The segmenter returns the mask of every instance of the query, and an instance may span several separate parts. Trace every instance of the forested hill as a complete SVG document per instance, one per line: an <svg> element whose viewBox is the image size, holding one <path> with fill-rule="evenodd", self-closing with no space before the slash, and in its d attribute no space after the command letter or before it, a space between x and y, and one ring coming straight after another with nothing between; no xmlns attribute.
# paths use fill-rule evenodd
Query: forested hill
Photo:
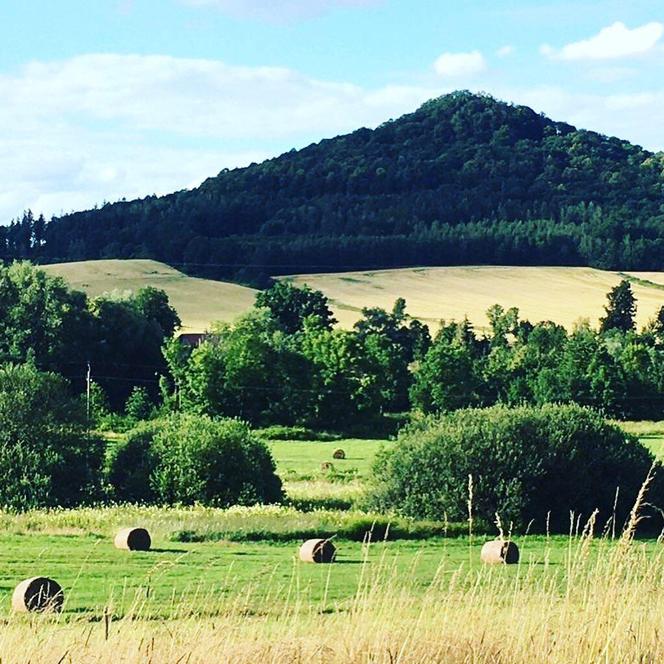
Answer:
<svg viewBox="0 0 664 664"><path fill-rule="evenodd" d="M458 92L427 102L415 112L371 130L361 129L246 168L223 171L194 190L107 205L97 209L56 218L31 234L20 222L8 229L7 257L24 256L45 262L124 257L154 258L198 274L256 282L270 274L418 265L491 264L587 265L617 269L664 269L664 154L654 154L628 142L550 120L528 108L500 102L488 96Z"/></svg>

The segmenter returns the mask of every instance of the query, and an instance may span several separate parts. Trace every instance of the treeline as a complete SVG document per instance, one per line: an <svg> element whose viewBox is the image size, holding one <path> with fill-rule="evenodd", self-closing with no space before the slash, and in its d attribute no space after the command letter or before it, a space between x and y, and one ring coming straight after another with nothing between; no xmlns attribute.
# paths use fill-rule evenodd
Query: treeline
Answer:
<svg viewBox="0 0 664 664"><path fill-rule="evenodd" d="M201 275L263 283L269 275L364 268L471 263L577 265L624 269L664 269L664 217L662 193L663 158L630 143L552 121L528 108L501 103L488 96L457 92L428 102L415 112L372 130L363 129L242 169L226 170L194 190L101 206L97 209L65 215L47 223L26 213L0 236L0 254L5 258L28 258L42 262L111 258L153 258Z"/></svg>
<svg viewBox="0 0 664 664"><path fill-rule="evenodd" d="M143 288L128 296L117 293L110 293L91 299L81 292L71 290L62 278L50 276L26 262L18 262L7 266L0 266L0 365L30 363L40 370L56 373L69 379L76 392L84 392L89 369L94 380L103 390L110 405L119 408L137 385L147 388L153 399L158 396L158 377L167 371L161 348L180 326L180 320L163 291L149 287Z"/></svg>
<svg viewBox="0 0 664 664"><path fill-rule="evenodd" d="M629 282L623 281L609 293L605 316L598 330L581 321L571 332L549 320L535 324L520 319L518 311L495 305L488 310L489 332L480 335L467 320L442 322L433 339L427 326L409 316L403 298L396 301L391 311L367 307L351 330L338 329L324 294L280 281L257 295L255 308L232 324L218 324L193 348L173 336L181 323L163 291L146 287L128 296L113 293L91 299L24 261L0 268L0 364L30 364L70 379L74 393L85 394L95 426L124 427L116 415L127 415L131 423L176 411L219 417L238 417L255 425L284 424L336 429L379 420L384 414L418 410L429 413L479 406L572 402L593 406L616 418L659 419L664 405L664 307L644 330L635 330L636 302Z"/></svg>
<svg viewBox="0 0 664 664"><path fill-rule="evenodd" d="M408 418L408 413L443 414L471 407L577 403L614 417L661 419L664 394L664 306L642 331L635 330L636 301L627 280L610 291L599 330L581 322L571 332L552 322L531 323L520 319L517 310L494 305L488 312L490 330L478 335L468 320L443 322L432 340L428 327L407 314L405 300L397 299L391 311L367 307L351 330L338 329L325 294L281 280L257 295L255 308L232 324L216 325L194 348L172 336L180 323L163 290L141 289L132 296L89 298L23 261L0 270L0 506L16 509L114 500L163 504L229 504L279 501L283 494L269 450L250 427L280 424L349 433L355 427L385 436L385 423ZM550 432L559 431L568 417L576 422L566 435L577 445L589 417L596 425L600 417L578 409L553 409ZM540 422L538 412L498 409L476 417L497 431L519 417ZM443 425L457 445L468 443L463 427ZM103 428L130 432L108 443L95 432ZM425 431L420 425L436 421L417 416L411 432ZM475 421L472 412L446 423ZM405 477L395 465L394 490ZM636 450L640 469L648 452ZM444 477L461 468L454 461ZM483 433L475 451L483 454ZM91 380L86 382L88 361L92 367ZM400 498L391 507L405 508Z"/></svg>
<svg viewBox="0 0 664 664"><path fill-rule="evenodd" d="M581 322L570 332L549 320L535 324L519 319L518 310L495 305L488 311L490 333L479 336L468 320L443 323L432 341L427 327L407 315L404 300L397 300L392 312L376 308L365 309L352 330L337 330L323 294L280 282L257 297L258 308L232 325L218 326L199 347L191 350L172 340L164 350L173 382L170 399L182 410L216 416L239 416L255 424L307 424L317 427L342 428L350 423L379 418L382 414L416 409L427 413L443 412L471 406L564 403L572 402L592 406L615 418L660 419L664 402L664 307L646 329L637 333L634 321L636 303L629 283L624 281L609 293L606 314L598 331Z"/></svg>

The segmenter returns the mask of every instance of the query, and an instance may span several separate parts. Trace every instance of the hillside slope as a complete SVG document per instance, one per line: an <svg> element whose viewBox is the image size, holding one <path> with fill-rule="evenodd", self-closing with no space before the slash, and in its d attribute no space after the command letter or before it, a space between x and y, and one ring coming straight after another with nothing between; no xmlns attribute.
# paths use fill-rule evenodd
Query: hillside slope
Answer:
<svg viewBox="0 0 664 664"><path fill-rule="evenodd" d="M43 268L49 274L63 277L73 288L84 291L92 296L114 291L135 291L144 286L151 286L162 289L168 294L170 302L179 314L183 324L182 332L203 332L214 321L230 321L253 306L256 291L239 285L189 277L166 265L150 260L101 260L48 265Z"/></svg>
<svg viewBox="0 0 664 664"><path fill-rule="evenodd" d="M48 262L115 257L150 257L202 276L260 282L269 275L422 265L498 264L503 265L584 265L616 269L664 269L664 155L656 155L629 143L548 119L526 107L507 104L487 96L458 92L428 102L416 111L372 130L361 129L243 169L224 171L193 190L131 202L122 202L52 220L46 227L16 224L7 231L5 254Z"/></svg>
<svg viewBox="0 0 664 664"><path fill-rule="evenodd" d="M466 315L478 330L487 330L486 310L496 302L506 308L514 306L519 308L521 316L533 322L551 320L571 329L580 318L587 318L595 326L604 312L607 292L623 278L630 278L637 301L637 324L642 327L664 304L664 273L618 273L589 268L472 266L465 267L424 268L367 272L302 275L282 277L299 285L306 284L325 293L330 298L335 315L343 327L350 327L360 316L363 307L376 305L390 310L396 298L405 297L409 314L429 324L432 331L436 331L439 319L460 320Z"/></svg>
<svg viewBox="0 0 664 664"><path fill-rule="evenodd" d="M466 314L476 327L482 331L487 325L486 310L496 302L506 307L517 306L523 317L533 322L549 319L571 328L578 319L586 316L594 325L603 313L607 292L625 276L631 279L634 292L638 300L638 325L644 325L664 303L664 273L616 273L587 268L474 266L470 267L422 268L368 272L293 275L282 277L298 284L307 284L324 292L331 300L333 310L342 327L349 329L360 316L362 308L378 306L390 309L398 296L406 299L409 313L425 322L435 331L439 320L462 319ZM229 321L253 307L256 291L238 285L189 277L163 264L148 260L104 260L44 266L47 273L64 277L73 287L95 296L105 292L134 290L148 285L164 289L184 322L183 332L202 332L217 320Z"/></svg>

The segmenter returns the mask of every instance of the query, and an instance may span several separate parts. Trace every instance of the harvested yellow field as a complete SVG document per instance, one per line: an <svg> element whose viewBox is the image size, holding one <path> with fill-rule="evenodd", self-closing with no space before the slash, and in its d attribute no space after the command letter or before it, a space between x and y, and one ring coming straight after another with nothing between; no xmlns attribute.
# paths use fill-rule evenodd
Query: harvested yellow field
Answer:
<svg viewBox="0 0 664 664"><path fill-rule="evenodd" d="M604 312L607 292L625 277L630 277L638 305L637 321L640 326L645 324L664 303L664 273L621 273L597 270L593 268L468 266L459 267L420 268L362 272L285 276L295 284L306 284L325 293L330 299L336 316L343 327L350 327L360 316L361 309L370 305L390 309L396 298L403 297L407 303L407 312L436 329L439 320L462 319L466 314L477 329L486 329L488 322L485 311L492 305L498 303L506 308L516 306L522 317L531 321L552 320L570 329L580 318L587 318L595 326Z"/></svg>
<svg viewBox="0 0 664 664"><path fill-rule="evenodd" d="M42 268L49 274L63 277L73 288L84 291L91 297L115 291L128 292L147 286L163 289L168 294L171 304L177 311L183 323L182 332L203 332L215 321L231 321L253 306L256 290L230 283L190 277L160 262L140 259L136 260L101 260L47 265Z"/></svg>

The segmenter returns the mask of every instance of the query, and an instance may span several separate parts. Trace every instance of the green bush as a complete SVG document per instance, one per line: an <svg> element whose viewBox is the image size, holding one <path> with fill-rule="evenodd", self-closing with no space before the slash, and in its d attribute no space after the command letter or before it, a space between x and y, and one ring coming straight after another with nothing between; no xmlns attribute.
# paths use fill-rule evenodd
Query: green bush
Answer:
<svg viewBox="0 0 664 664"><path fill-rule="evenodd" d="M299 426L271 425L273 426L266 427L256 430L256 434L261 438L265 440L313 441L335 441L341 439L341 435L335 433L316 431L307 427Z"/></svg>
<svg viewBox="0 0 664 664"><path fill-rule="evenodd" d="M109 448L106 469L106 478L115 499L132 502L156 502L162 504L199 504L222 507L238 504L269 503L282 499L281 482L275 473L275 466L269 448L250 431L246 424L234 419L213 419L206 416L174 415L163 420L142 424L130 432L123 441Z"/></svg>
<svg viewBox="0 0 664 664"><path fill-rule="evenodd" d="M159 428L159 424L155 422L146 422L138 425L121 438L109 444L107 448L104 471L105 482L109 486L111 497L118 502L154 504L156 497L151 484L151 478L157 466L157 460L152 450L152 441Z"/></svg>
<svg viewBox="0 0 664 664"><path fill-rule="evenodd" d="M410 517L457 520L468 519L469 479L472 475L472 501L474 518L491 523L499 514L504 526L527 527L563 531L569 528L571 511L584 522L595 509L599 510L599 524L605 524L612 517L615 501L617 529L622 525L654 460L649 451L634 438L606 421L597 412L575 405L549 405L542 407L468 409L449 414L438 419L427 419L406 429L393 449L382 452L375 461L371 493L371 506L381 510L394 510ZM664 503L661 481L651 487L649 501L660 505Z"/></svg>
<svg viewBox="0 0 664 664"><path fill-rule="evenodd" d="M154 405L147 390L143 387L135 386L125 402L125 414L135 421L140 421L149 419L152 415L154 409Z"/></svg>
<svg viewBox="0 0 664 664"><path fill-rule="evenodd" d="M67 381L58 375L41 372L31 365L7 365L0 368L0 485L0 507L13 510L25 510L39 507L72 506L98 499L100 489L100 469L103 451L101 442L87 435L85 409L80 401L71 397Z"/></svg>

